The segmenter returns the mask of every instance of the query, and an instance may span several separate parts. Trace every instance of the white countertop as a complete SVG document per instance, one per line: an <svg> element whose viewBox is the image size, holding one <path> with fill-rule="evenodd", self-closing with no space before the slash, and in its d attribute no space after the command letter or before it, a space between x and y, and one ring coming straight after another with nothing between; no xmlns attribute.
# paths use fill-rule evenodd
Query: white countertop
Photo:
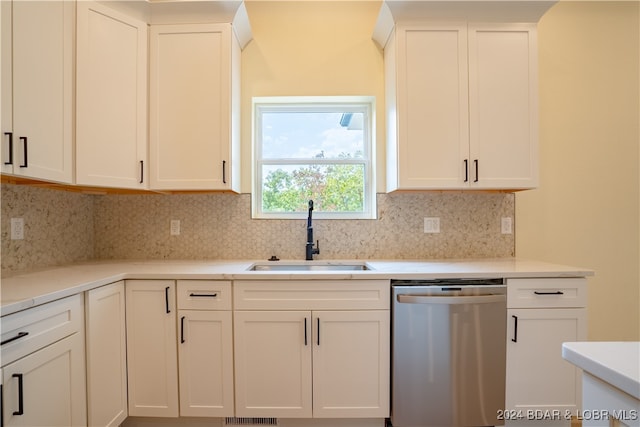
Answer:
<svg viewBox="0 0 640 427"><path fill-rule="evenodd" d="M3 277L0 283L0 315L8 314L124 279L262 280L367 279L407 279L472 278L584 277L593 275L593 271L587 269L513 258L506 259L405 261L401 260L366 260L368 270L360 271L247 271L255 262L265 264L265 260L215 261L96 261L31 271ZM328 262L337 263L363 262L362 260L310 261L294 261L300 263ZM289 262L284 260L279 263Z"/></svg>
<svg viewBox="0 0 640 427"><path fill-rule="evenodd" d="M563 358L596 377L640 400L640 342L563 342L562 351Z"/></svg>

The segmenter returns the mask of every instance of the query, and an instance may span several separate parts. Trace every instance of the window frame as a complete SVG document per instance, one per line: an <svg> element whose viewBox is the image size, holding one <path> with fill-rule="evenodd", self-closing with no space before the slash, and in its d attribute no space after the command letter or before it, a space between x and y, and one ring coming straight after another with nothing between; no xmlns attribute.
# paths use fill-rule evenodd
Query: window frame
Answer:
<svg viewBox="0 0 640 427"><path fill-rule="evenodd" d="M307 219L307 212L262 212L262 189L263 165L304 165L359 164L364 165L364 210L360 212L325 212L314 210L313 217L317 219L376 219L377 210L376 205L375 154L376 150L375 137L375 97L369 96L299 96L295 97L253 97L252 103L252 219ZM277 158L263 159L262 154L262 113L267 112L338 112L344 113L347 108L350 112L363 112L363 158L340 159L336 158Z"/></svg>

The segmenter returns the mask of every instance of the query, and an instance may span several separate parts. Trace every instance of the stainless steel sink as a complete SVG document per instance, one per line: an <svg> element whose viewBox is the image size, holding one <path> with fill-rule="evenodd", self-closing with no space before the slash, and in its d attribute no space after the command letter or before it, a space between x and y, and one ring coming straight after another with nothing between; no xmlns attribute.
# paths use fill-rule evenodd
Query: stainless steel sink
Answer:
<svg viewBox="0 0 640 427"><path fill-rule="evenodd" d="M273 261L273 262L255 264L248 268L249 271L360 271L371 270L365 263L344 263L334 262L336 263L324 262L320 263L316 262L310 263L300 262L298 263Z"/></svg>

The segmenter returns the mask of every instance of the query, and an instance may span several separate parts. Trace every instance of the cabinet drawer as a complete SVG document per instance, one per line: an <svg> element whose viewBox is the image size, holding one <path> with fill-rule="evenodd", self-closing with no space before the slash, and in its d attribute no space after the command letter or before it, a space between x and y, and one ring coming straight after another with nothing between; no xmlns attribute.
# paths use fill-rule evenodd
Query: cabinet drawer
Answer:
<svg viewBox="0 0 640 427"><path fill-rule="evenodd" d="M307 310L372 309L390 309L390 284L388 280L309 280L307 281L235 281L233 285L234 293L234 308L238 310Z"/></svg>
<svg viewBox="0 0 640 427"><path fill-rule="evenodd" d="M507 308L555 308L586 307L587 299L587 282L586 278L541 278L537 279L507 279Z"/></svg>
<svg viewBox="0 0 640 427"><path fill-rule="evenodd" d="M177 280L177 287L178 309L205 310L232 310L232 302L231 281L190 280Z"/></svg>
<svg viewBox="0 0 640 427"><path fill-rule="evenodd" d="M83 295L79 294L2 317L0 320L1 324L1 339L3 343L0 350L0 355L3 366L65 337L82 330L84 317L83 304Z"/></svg>

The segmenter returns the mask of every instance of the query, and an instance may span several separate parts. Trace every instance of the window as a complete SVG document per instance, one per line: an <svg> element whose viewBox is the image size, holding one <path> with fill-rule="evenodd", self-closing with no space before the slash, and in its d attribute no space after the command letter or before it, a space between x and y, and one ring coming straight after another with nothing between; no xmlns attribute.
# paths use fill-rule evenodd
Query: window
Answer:
<svg viewBox="0 0 640 427"><path fill-rule="evenodd" d="M280 98L253 98L254 128L254 170L252 200L253 218L306 218L309 200L314 200L314 217L328 219L375 219L375 198L373 124L374 100L369 97L293 97Z"/></svg>

